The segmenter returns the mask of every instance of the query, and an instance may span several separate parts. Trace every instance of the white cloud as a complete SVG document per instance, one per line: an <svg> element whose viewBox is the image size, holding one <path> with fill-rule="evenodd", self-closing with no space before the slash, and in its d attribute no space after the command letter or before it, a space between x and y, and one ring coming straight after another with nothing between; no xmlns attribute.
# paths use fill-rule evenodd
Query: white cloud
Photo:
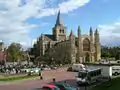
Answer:
<svg viewBox="0 0 120 90"><path fill-rule="evenodd" d="M72 11L80 7L85 5L85 4L89 2L89 0L73 0L65 1L59 4L58 7L54 8L49 8L47 7L48 3L52 6L52 3L56 1L54 0L47 0L0 0L0 39L7 42L22 42L23 45L25 45L26 42L27 44L32 42L32 39L30 42L30 37L29 35L30 31L34 29L34 28L38 26L34 24L29 24L26 22L25 21L30 18L32 17L37 18L41 18L47 16L53 15L57 13L57 12L60 7L61 13L69 13L67 12ZM48 24L46 23L44 23L40 26ZM23 1L24 1L24 4L20 2ZM25 43L23 43L24 41ZM30 43L29 45L31 45Z"/></svg>
<svg viewBox="0 0 120 90"><path fill-rule="evenodd" d="M108 45L112 46L116 45L120 45L120 21L118 21L111 24L105 25L99 25L100 35L101 39L101 43L104 45Z"/></svg>
<svg viewBox="0 0 120 90"><path fill-rule="evenodd" d="M38 14L38 18L41 17L39 18L46 16L55 15L58 11L60 8L62 14L63 13L67 13L76 9L82 6L83 6L89 2L91 0L70 0L59 4L58 7L59 8L52 8L42 9L40 12L40 14Z"/></svg>

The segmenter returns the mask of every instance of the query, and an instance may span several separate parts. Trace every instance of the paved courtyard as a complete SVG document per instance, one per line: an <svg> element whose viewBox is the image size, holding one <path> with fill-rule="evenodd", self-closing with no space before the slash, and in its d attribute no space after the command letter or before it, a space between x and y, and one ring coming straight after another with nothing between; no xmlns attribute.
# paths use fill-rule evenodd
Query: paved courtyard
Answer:
<svg viewBox="0 0 120 90"><path fill-rule="evenodd" d="M62 82L67 81L67 82L75 87L76 87L75 78L75 76L78 74L75 72L67 72L65 68L61 69L55 70L46 71L43 71L42 75L43 73L44 77L44 78L45 79L41 80L38 78L28 80L18 81L10 83L6 83L5 85L5 83L1 83L0 86L0 90L30 90L34 88L38 88L43 86L44 84L48 83L52 83L52 79L55 78L56 78L57 83L58 82ZM84 90L81 86L81 89L79 90Z"/></svg>

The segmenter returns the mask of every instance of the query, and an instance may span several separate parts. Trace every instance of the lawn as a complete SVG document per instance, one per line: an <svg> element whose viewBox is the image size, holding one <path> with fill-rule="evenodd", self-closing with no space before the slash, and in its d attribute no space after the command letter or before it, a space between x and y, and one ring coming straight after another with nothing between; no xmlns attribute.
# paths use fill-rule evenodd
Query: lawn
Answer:
<svg viewBox="0 0 120 90"><path fill-rule="evenodd" d="M120 90L120 77L118 77L113 79L112 78L111 82L107 82L102 84L98 86L96 86L90 90Z"/></svg>
<svg viewBox="0 0 120 90"><path fill-rule="evenodd" d="M4 82L9 82L13 81L26 79L38 77L38 75L32 75L30 76L26 75L24 76L20 76L12 77L0 78L0 83L1 81Z"/></svg>

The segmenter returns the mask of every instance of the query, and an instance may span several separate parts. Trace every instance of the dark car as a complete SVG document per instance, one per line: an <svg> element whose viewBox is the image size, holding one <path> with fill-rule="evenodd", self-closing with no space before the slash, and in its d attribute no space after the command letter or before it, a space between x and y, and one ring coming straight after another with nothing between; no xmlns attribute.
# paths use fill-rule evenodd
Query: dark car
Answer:
<svg viewBox="0 0 120 90"><path fill-rule="evenodd" d="M59 89L60 87L60 90L76 90L76 88L75 88L70 85L66 83L55 83L55 87L56 85Z"/></svg>

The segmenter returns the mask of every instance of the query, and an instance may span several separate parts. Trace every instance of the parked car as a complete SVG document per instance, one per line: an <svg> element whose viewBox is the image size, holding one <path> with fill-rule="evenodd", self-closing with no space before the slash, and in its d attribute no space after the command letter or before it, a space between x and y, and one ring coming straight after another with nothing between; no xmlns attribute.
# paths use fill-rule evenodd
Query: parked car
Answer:
<svg viewBox="0 0 120 90"><path fill-rule="evenodd" d="M59 89L60 87L60 90L76 90L76 88L75 88L70 85L66 83L55 83L55 87L56 85Z"/></svg>
<svg viewBox="0 0 120 90"><path fill-rule="evenodd" d="M54 70L58 69L56 68L58 67L51 66L50 68Z"/></svg>
<svg viewBox="0 0 120 90"><path fill-rule="evenodd" d="M41 88L36 88L31 90L60 90L57 86L48 84L46 85L45 85Z"/></svg>
<svg viewBox="0 0 120 90"><path fill-rule="evenodd" d="M42 70L50 70L52 69L48 66L44 66L43 68L42 66Z"/></svg>
<svg viewBox="0 0 120 90"><path fill-rule="evenodd" d="M38 74L42 71L37 69L38 70L35 69L31 69L28 73L29 77L31 75L40 75Z"/></svg>

